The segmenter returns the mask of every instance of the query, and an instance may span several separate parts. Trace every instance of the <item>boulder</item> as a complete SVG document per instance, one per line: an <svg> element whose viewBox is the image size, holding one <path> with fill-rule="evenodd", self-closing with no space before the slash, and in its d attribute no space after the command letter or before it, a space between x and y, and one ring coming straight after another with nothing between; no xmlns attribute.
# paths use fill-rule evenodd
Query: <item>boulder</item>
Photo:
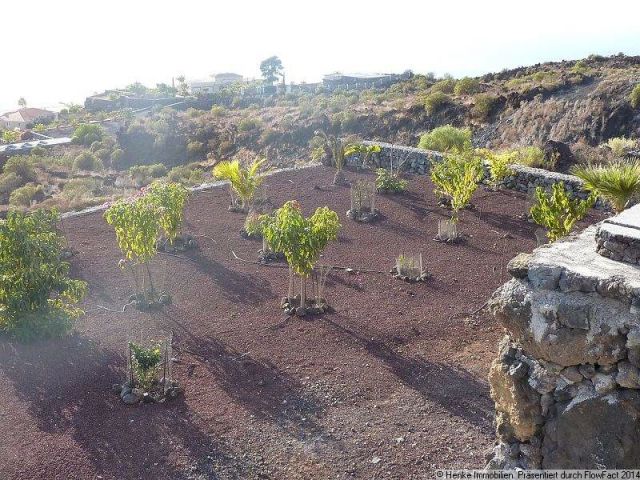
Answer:
<svg viewBox="0 0 640 480"><path fill-rule="evenodd" d="M530 267L527 281L520 279L512 279L501 287L492 297L489 302L490 309L515 341L532 357L556 363L564 367L585 364L609 365L625 358L627 352L625 346L626 338L620 331L625 325L635 323L635 316L629 312L628 306L611 298L603 298L595 293L569 292L534 288L531 282L533 272ZM548 274L540 278L549 278ZM539 284L545 282L538 280Z"/></svg>
<svg viewBox="0 0 640 480"><path fill-rule="evenodd" d="M527 384L521 377L510 375L511 366L496 359L492 364L489 376L491 395L495 403L497 428L498 435L501 439L509 441L516 439L522 442L529 440L537 432L540 415L540 395Z"/></svg>
<svg viewBox="0 0 640 480"><path fill-rule="evenodd" d="M557 416L549 420L544 427L544 437L542 451L542 469L564 469L637 468L640 455L640 392L633 390L624 390L601 396L595 393L585 393L558 407Z"/></svg>
<svg viewBox="0 0 640 480"><path fill-rule="evenodd" d="M618 371L616 375L616 380L617 384L624 388L635 389L640 389L640 369L633 365L627 361L623 361L618 363Z"/></svg>
<svg viewBox="0 0 640 480"><path fill-rule="evenodd" d="M524 253L520 253L515 257L508 262L507 269L510 274L515 278L527 278L529 266L529 261L531 257L531 254Z"/></svg>

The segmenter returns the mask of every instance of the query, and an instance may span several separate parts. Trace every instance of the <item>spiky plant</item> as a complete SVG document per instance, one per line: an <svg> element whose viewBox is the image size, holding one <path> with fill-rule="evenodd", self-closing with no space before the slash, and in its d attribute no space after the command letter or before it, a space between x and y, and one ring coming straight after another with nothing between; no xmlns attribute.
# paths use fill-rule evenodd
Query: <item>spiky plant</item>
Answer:
<svg viewBox="0 0 640 480"><path fill-rule="evenodd" d="M336 169L336 173L334 179L334 184L337 185L345 183L343 168L345 164L345 157L347 156L345 153L350 146L350 138L341 138L337 136L328 134L322 130L319 130L314 133L321 141L321 146L325 151L326 154L331 158Z"/></svg>
<svg viewBox="0 0 640 480"><path fill-rule="evenodd" d="M232 192L235 192L240 201L240 208L247 210L250 206L257 189L263 180L259 173L260 168L266 159L255 159L252 164L247 167L243 167L237 159L230 161L224 161L216 165L213 170L213 174L216 179L230 181ZM236 203L232 193L232 205Z"/></svg>
<svg viewBox="0 0 640 480"><path fill-rule="evenodd" d="M608 201L616 212L620 212L625 209L640 192L640 163L636 162L616 162L606 165L577 166L572 169L572 173L583 180L585 188L590 191Z"/></svg>

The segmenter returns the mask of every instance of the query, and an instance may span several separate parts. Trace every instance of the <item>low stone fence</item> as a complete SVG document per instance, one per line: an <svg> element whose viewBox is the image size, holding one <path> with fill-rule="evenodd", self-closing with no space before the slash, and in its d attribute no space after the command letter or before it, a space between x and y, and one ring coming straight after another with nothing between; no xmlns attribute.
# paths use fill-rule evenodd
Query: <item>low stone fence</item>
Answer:
<svg viewBox="0 0 640 480"><path fill-rule="evenodd" d="M405 172L417 174L426 174L430 169L432 162L442 161L443 155L439 152L381 142L371 141L363 141L362 144L379 146L381 151L372 155L370 163L386 168L393 166L394 170L399 168ZM347 158L347 165L358 166L362 163L358 155L353 155Z"/></svg>
<svg viewBox="0 0 640 480"><path fill-rule="evenodd" d="M505 187L523 192L530 192L539 186L549 190L554 183L560 182L564 184L566 190L571 196L586 199L589 193L582 189L583 183L578 177L537 168L515 164L511 166L512 174L503 181ZM443 159L443 154L439 152L381 142L369 141L362 141L366 145L378 145L382 152L372 155L372 163L388 169L392 164L395 169L401 164L403 171L416 174L427 174L432 164ZM356 166L360 164L359 156L353 155L347 159L347 165ZM602 206L600 202L595 206Z"/></svg>
<svg viewBox="0 0 640 480"><path fill-rule="evenodd" d="M596 251L596 233L602 224L589 227L577 236L538 248L531 254L521 254L510 262L509 271L513 278L501 287L488 302L491 311L504 327L506 335L501 344L498 358L493 362L489 376L492 397L495 402L497 443L488 465L489 469L538 468L638 468L640 455L640 270L635 266L607 258Z"/></svg>

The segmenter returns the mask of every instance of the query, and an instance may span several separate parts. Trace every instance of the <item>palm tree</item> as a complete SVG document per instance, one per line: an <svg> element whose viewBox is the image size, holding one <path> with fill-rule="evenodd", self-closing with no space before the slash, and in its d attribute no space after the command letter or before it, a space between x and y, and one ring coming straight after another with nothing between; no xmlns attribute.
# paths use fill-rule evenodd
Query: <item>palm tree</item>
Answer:
<svg viewBox="0 0 640 480"><path fill-rule="evenodd" d="M318 130L314 134L322 140L322 147L326 153L333 161L333 163L336 168L336 173L334 177L334 185L341 185L345 184L345 179L343 169L345 162L345 153L350 146L349 139L344 139L334 135L328 134L322 130Z"/></svg>
<svg viewBox="0 0 640 480"><path fill-rule="evenodd" d="M239 208L244 211L248 211L256 191L263 180L259 173L259 169L266 159L255 159L252 164L247 167L243 167L237 159L230 161L224 161L216 165L213 170L213 174L216 179L229 181L231 185L231 191L232 207ZM233 195L234 191L240 201L239 206Z"/></svg>
<svg viewBox="0 0 640 480"><path fill-rule="evenodd" d="M640 163L636 162L616 162L606 165L577 166L572 169L572 173L583 180L585 188L606 200L612 205L614 211L618 213L627 208L640 191Z"/></svg>

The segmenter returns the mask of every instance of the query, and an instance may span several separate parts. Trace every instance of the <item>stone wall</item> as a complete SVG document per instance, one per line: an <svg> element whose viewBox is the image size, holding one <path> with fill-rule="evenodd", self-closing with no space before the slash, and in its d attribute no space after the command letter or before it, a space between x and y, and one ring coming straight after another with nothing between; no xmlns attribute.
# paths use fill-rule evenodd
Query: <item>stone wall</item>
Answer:
<svg viewBox="0 0 640 480"><path fill-rule="evenodd" d="M640 264L640 207L631 207L615 217L605 220L599 227L596 233L597 250L599 254L611 259L632 264Z"/></svg>
<svg viewBox="0 0 640 480"><path fill-rule="evenodd" d="M400 166L404 172L418 174L426 174L430 169L431 164L437 161L441 161L443 157L442 153L417 148L381 142L367 141L361 142L366 145L375 145L380 147L381 151L372 155L369 163L386 168L390 168L391 164L395 170ZM353 166L359 166L361 161L358 155L353 155L347 158L347 164Z"/></svg>
<svg viewBox="0 0 640 480"><path fill-rule="evenodd" d="M573 197L584 199L588 197L588 193L582 189L583 183L578 177L537 168L528 167L515 164L511 166L513 174L507 177L503 182L505 187L523 192L532 192L536 187L541 186L546 189L550 189L553 184L559 182L563 183L567 192ZM381 152L372 156L373 163L388 168L393 163L394 168L403 163L403 171L416 174L428 174L432 163L443 160L443 153L381 142L365 141L362 144L381 146ZM355 155L347 159L347 165L356 166L360 164L359 156ZM598 201L597 208L603 205Z"/></svg>
<svg viewBox="0 0 640 480"><path fill-rule="evenodd" d="M489 300L489 307L506 331L498 357L491 366L489 381L496 411L496 446L487 467L491 469L536 468L639 468L640 457L640 271L637 267L606 258L596 252L596 233L600 226L595 225L568 239L538 248L531 254L521 254L510 262L509 271L513 278L501 287Z"/></svg>

